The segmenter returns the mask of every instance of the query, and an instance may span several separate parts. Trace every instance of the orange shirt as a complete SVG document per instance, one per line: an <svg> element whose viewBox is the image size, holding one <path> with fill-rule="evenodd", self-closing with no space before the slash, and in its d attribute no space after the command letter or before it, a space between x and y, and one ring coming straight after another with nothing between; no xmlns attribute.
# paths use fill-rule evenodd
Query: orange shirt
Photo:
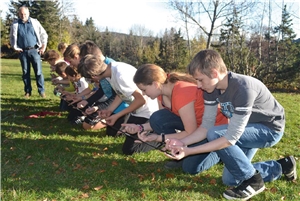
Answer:
<svg viewBox="0 0 300 201"><path fill-rule="evenodd" d="M196 114L197 126L200 126L202 122L202 119L204 111L204 105L203 92L202 90L197 88L197 85L196 85L192 83L181 81L179 81L175 83L172 93L171 104L171 108L167 108L172 112L178 116L180 116L179 111L182 107L191 102L194 101L194 105ZM221 113L219 108L218 112L215 125L227 124L228 122L227 118ZM158 99L161 103L162 101L162 96L159 96ZM189 114L192 115L194 114Z"/></svg>

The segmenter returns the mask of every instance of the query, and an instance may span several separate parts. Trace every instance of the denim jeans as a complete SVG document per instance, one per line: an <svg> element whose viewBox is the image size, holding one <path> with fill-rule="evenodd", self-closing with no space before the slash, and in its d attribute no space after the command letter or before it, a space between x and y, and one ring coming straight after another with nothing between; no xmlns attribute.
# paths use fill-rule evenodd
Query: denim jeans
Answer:
<svg viewBox="0 0 300 201"><path fill-rule="evenodd" d="M34 70L36 81L37 89L40 94L45 92L44 83L44 77L42 71L42 67L41 58L39 54L38 53L37 49L32 49L30 50L24 50L24 51L20 53L19 58L21 63L22 69L22 73L23 73L22 77L24 84L24 89L25 93L31 93L32 89L31 83L30 70L31 70L30 65L31 63Z"/></svg>
<svg viewBox="0 0 300 201"><path fill-rule="evenodd" d="M155 133L160 134L164 133L165 134L171 134L176 132L176 130L180 130L182 131L184 130L184 126L182 121L180 117L176 115L167 109L162 109L157 111L152 114L149 121L150 125L154 132ZM189 156L183 159L183 162L182 167L184 172L191 174L196 174L208 169L219 162L220 160L216 152L212 152L210 153L205 153ZM189 146L196 146L208 142L207 139L204 140L198 143Z"/></svg>
<svg viewBox="0 0 300 201"><path fill-rule="evenodd" d="M218 155L224 163L225 165L222 178L224 184L231 186L235 186L246 180L250 178L254 175L256 169L259 171L262 177L265 182L269 182L280 178L282 174L282 170L281 166L277 161L273 160L259 162L252 164L251 161L258 149L259 148L264 148L273 146L279 142L283 135L283 132L279 133L272 130L262 124L258 123L249 123L246 127L244 132L241 137L236 144L220 150L216 151ZM228 125L222 125L220 126L216 126L208 130L207 137L208 141L211 141L221 137L226 133Z"/></svg>

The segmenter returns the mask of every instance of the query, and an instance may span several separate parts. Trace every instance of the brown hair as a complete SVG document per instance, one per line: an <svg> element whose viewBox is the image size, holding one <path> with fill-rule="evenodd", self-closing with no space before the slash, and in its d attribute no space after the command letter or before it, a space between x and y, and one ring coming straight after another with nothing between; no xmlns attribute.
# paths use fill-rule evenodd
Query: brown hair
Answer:
<svg viewBox="0 0 300 201"><path fill-rule="evenodd" d="M192 76L185 73L173 72L166 74L166 73L161 67L154 64L142 64L137 70L134 76L133 81L137 84L150 85L155 81L161 84L167 84L168 82L172 83L176 83L178 81L184 81L194 83L196 84L196 81Z"/></svg>
<svg viewBox="0 0 300 201"><path fill-rule="evenodd" d="M79 55L80 51L79 47L76 43L72 43L74 44L69 45L64 52L63 55L65 58L73 58L77 55Z"/></svg>
<svg viewBox="0 0 300 201"><path fill-rule="evenodd" d="M79 53L80 58L82 58L88 54L91 54L96 55L100 57L102 54L102 52L98 46L93 41L89 40L86 41L82 44L80 46L80 55Z"/></svg>
<svg viewBox="0 0 300 201"><path fill-rule="evenodd" d="M207 50L203 50L197 53L190 63L187 68L187 72L188 70L189 74L194 75L194 73L198 71L199 72L206 75L211 78L211 75L212 69L216 69L220 72L224 74L227 70L226 66L222 58L219 53L215 51L210 49L205 49Z"/></svg>
<svg viewBox="0 0 300 201"><path fill-rule="evenodd" d="M49 50L45 53L44 58L44 60L47 61L54 59L57 60L61 57L60 56L58 52L54 50Z"/></svg>
<svg viewBox="0 0 300 201"><path fill-rule="evenodd" d="M62 61L60 62L58 62L55 66L55 72L59 75L63 75L61 74L66 72L65 71L68 66L68 64L66 62Z"/></svg>
<svg viewBox="0 0 300 201"><path fill-rule="evenodd" d="M62 54L64 54L65 51L68 46L68 44L64 42L60 42L62 43L59 43L57 49L58 47L58 51Z"/></svg>
<svg viewBox="0 0 300 201"><path fill-rule="evenodd" d="M65 70L65 73L68 75L73 77L78 75L79 73L78 74L77 69L72 67L68 65Z"/></svg>

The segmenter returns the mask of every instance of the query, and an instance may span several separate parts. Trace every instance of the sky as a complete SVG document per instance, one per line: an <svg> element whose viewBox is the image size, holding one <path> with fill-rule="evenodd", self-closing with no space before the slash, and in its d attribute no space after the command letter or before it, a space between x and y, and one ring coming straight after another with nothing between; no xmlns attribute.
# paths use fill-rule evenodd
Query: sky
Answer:
<svg viewBox="0 0 300 201"><path fill-rule="evenodd" d="M73 0L73 4L74 12L83 23L88 18L92 17L95 23L96 27L98 27L100 31L104 31L107 26L110 32L111 31L119 32L128 34L130 29L135 25L141 26L148 30L152 31L154 35L162 35L165 30L166 29L170 30L171 26L177 29L182 28L182 24L180 21L176 21L175 15L175 11L172 11L167 5L166 0L111 0L107 1L99 0ZM272 0L279 5L283 2L293 2L296 7L296 14L298 18L293 21L294 25L293 30L297 33L297 37L300 38L300 1L298 0ZM5 14L8 9L9 0L0 0L0 10L3 10L2 17L5 17ZM279 16L282 16L279 10ZM206 20L202 20L202 22Z"/></svg>

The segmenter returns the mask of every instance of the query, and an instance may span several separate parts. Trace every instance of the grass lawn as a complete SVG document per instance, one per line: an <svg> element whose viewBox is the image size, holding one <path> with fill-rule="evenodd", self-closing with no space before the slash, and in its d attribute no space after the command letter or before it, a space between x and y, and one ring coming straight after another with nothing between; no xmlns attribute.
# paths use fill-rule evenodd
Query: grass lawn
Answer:
<svg viewBox="0 0 300 201"><path fill-rule="evenodd" d="M164 165L168 158L161 152L155 151L127 156L122 155L121 149L124 137L113 138L105 136L103 131L85 131L79 126L71 126L66 119L66 113L58 111L59 98L53 95L53 87L50 82L49 67L48 63L43 63L43 72L45 77L46 93L47 97L43 99L39 97L35 83L34 76L32 70L32 83L33 89L31 99L24 99L23 85L19 60L1 59L1 201L7 201L18 200L22 201L79 200L168 200L172 201L201 200L225 200L222 196L223 191L227 188L222 182L221 178L223 165L219 164L209 170L197 175L190 175L183 173L181 169L173 170L164 170ZM297 167L299 171L300 129L300 94L273 93L285 108L287 122L285 136L275 147L259 150L254 158L254 162L263 160L276 159L289 155L294 155L297 160ZM300 200L300 186L298 181L288 182L282 179L266 184L266 191L250 199L263 201L270 200ZM40 113L42 111L48 111L60 113L58 115L38 118L25 118L32 114Z"/></svg>

